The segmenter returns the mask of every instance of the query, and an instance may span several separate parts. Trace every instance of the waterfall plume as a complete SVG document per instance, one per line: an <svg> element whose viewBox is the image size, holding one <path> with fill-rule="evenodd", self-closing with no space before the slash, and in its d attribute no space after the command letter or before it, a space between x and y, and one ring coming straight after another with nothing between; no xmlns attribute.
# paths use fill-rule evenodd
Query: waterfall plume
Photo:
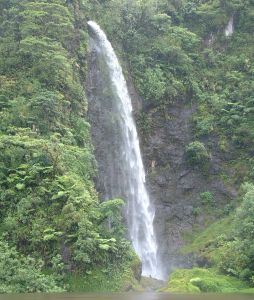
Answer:
<svg viewBox="0 0 254 300"><path fill-rule="evenodd" d="M146 181L144 167L141 155L139 140L133 114L132 103L122 69L112 46L105 34L96 22L88 21L92 50L95 51L103 67L101 71L104 73L108 85L105 90L110 89L110 95L101 96L103 102L101 106L105 105L107 96L110 102L110 125L107 129L107 134L111 134L114 138L108 145L108 151L105 151L105 158L108 162L107 170L104 173L105 198L112 198L121 197L125 199L127 203L126 216L128 227L129 237L132 243L134 249L142 261L142 275L159 279L163 279L160 269L157 256L157 244L153 224L155 210L151 202L146 188L145 181ZM107 139L106 134L103 138Z"/></svg>

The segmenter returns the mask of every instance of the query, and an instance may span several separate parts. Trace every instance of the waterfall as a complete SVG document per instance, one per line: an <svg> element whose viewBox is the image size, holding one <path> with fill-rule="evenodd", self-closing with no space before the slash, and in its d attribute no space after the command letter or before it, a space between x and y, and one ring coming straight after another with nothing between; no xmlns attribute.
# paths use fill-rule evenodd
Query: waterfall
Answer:
<svg viewBox="0 0 254 300"><path fill-rule="evenodd" d="M225 36L227 37L231 36L234 32L234 16L230 16L232 17L230 18L228 23L225 29Z"/></svg>
<svg viewBox="0 0 254 300"><path fill-rule="evenodd" d="M103 129L106 133L101 135L100 139L110 140L107 145L107 149L103 153L107 166L102 173L106 195L105 198L111 198L122 197L127 200L126 216L128 227L129 237L132 243L134 249L142 261L142 275L159 279L163 277L160 272L157 256L157 246L153 223L155 213L155 209L151 204L145 184L145 173L142 159L137 131L133 116L133 110L131 100L121 66L113 49L105 34L95 22L89 20L88 25L90 35L92 52L95 52L102 66L100 71L104 76L101 100L101 111L105 114L111 125L107 127L107 123ZM104 107L108 101L108 113L103 112ZM108 138L106 135L112 135Z"/></svg>

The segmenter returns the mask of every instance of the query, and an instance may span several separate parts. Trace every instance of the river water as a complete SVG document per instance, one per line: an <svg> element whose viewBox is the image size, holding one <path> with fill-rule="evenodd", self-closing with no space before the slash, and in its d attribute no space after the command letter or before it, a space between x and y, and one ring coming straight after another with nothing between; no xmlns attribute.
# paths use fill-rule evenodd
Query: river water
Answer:
<svg viewBox="0 0 254 300"><path fill-rule="evenodd" d="M77 294L65 293L63 294L35 294L13 295L0 295L0 300L204 300L202 299L209 300L249 300L254 298L254 294L250 295L245 294L239 295L206 294L190 295L181 295L153 293L138 293L106 294Z"/></svg>

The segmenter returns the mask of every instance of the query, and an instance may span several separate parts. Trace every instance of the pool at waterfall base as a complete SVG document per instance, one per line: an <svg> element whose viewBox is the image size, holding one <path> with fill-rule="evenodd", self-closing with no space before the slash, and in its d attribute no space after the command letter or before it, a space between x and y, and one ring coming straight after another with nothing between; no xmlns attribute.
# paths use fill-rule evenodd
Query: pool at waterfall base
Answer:
<svg viewBox="0 0 254 300"><path fill-rule="evenodd" d="M121 293L111 294L99 293L101 294L93 293L95 294L90 293L78 294L74 293L54 294L33 294L11 295L0 295L0 300L204 300L247 300L253 299L253 295L244 294L242 295L229 294L225 295L221 294L208 294L186 295L157 293L153 292L149 293L133 293Z"/></svg>

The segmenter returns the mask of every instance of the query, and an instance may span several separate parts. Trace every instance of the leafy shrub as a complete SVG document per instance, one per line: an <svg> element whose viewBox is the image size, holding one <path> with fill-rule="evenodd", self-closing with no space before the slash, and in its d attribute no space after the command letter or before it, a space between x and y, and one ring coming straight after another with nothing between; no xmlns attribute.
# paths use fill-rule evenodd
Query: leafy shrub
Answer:
<svg viewBox="0 0 254 300"><path fill-rule="evenodd" d="M166 90L166 80L163 72L160 67L156 66L155 68L148 68L144 73L142 81L139 83L142 87L139 88L142 90L142 95L146 101L160 101L164 95Z"/></svg>
<svg viewBox="0 0 254 300"><path fill-rule="evenodd" d="M201 292L221 292L221 288L216 281L212 278L206 279L208 278L202 278L198 277L196 278L192 278L190 281L191 284L199 288Z"/></svg>
<svg viewBox="0 0 254 300"><path fill-rule="evenodd" d="M122 213L123 207L125 203L122 199L112 199L114 200L109 200L101 203L99 207L100 215L100 222L102 227L103 225L103 230L110 236L112 235L120 238L124 237L126 233L126 229L123 223Z"/></svg>
<svg viewBox="0 0 254 300"><path fill-rule="evenodd" d="M18 253L14 247L10 247L6 241L0 240L0 293L18 293L33 292L31 293L40 292L61 292L65 290L58 286L53 275L44 275L42 272L42 268L43 264L42 261L37 261L30 257L26 257Z"/></svg>
<svg viewBox="0 0 254 300"><path fill-rule="evenodd" d="M208 191L206 192L200 193L201 203L204 205L212 205L214 201L214 197L212 193Z"/></svg>
<svg viewBox="0 0 254 300"><path fill-rule="evenodd" d="M199 117L195 119L196 126L197 132L199 136L208 135L212 132L213 132L214 128L214 117L209 115L210 116L203 117Z"/></svg>
<svg viewBox="0 0 254 300"><path fill-rule="evenodd" d="M234 292L239 291L247 287L245 283L239 280L232 277L218 274L214 269L208 269L195 268L191 269L180 269L171 274L168 286L165 290L169 292L194 293L198 293L202 292L206 293L217 292Z"/></svg>
<svg viewBox="0 0 254 300"><path fill-rule="evenodd" d="M251 281L252 276L254 276L254 248L253 244L254 234L254 184L245 183L242 188L244 192L243 199L241 204L237 210L235 216L234 216L232 236L230 240L225 240L222 244L219 250L219 256L218 260L220 269L224 272L231 274L245 280Z"/></svg>
<svg viewBox="0 0 254 300"><path fill-rule="evenodd" d="M198 141L196 141L191 143L190 143L185 149L186 158L189 164L193 166L205 166L209 162L211 158L204 144Z"/></svg>
<svg viewBox="0 0 254 300"><path fill-rule="evenodd" d="M192 213L196 218L201 212L201 208L199 207L194 208L192 209Z"/></svg>

